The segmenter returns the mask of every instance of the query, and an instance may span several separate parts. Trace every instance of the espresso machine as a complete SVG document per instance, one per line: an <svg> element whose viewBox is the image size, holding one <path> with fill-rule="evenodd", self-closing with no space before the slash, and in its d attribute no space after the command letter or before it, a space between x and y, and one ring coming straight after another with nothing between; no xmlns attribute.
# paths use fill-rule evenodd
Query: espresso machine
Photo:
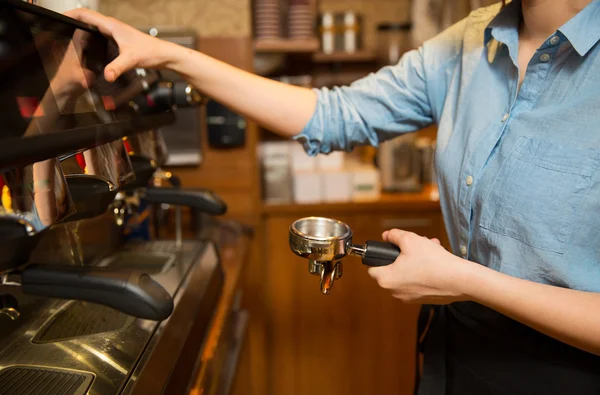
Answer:
<svg viewBox="0 0 600 395"><path fill-rule="evenodd" d="M124 237L123 218L142 199L152 204L191 207L211 218L225 213L227 205L210 191L184 189L175 177L161 170L161 139L156 129L174 122L177 108L202 104L202 99L191 87L163 80L158 72L139 69L125 74L112 84L103 79L103 68L119 54L116 44L92 27L31 4L15 0L0 0L0 103L3 122L0 128L0 243L2 250L0 261L0 394L155 394L184 392L196 365L175 363L185 353L198 353L221 294L224 279L213 228L202 229L206 237L184 241L179 230L176 240L160 239L131 242ZM159 187L157 179L171 184Z"/></svg>

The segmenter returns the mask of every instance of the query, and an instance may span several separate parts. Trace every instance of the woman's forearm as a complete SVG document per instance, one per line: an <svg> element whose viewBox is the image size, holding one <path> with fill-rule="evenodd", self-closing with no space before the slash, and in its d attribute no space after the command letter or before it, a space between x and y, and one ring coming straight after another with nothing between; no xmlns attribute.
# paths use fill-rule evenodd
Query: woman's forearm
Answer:
<svg viewBox="0 0 600 395"><path fill-rule="evenodd" d="M463 285L465 294L471 299L535 329L545 334L570 345L594 354L600 355L600 294L573 290L531 282L506 275L470 262L465 268Z"/></svg>
<svg viewBox="0 0 600 395"><path fill-rule="evenodd" d="M264 127L286 136L293 136L301 132L314 113L317 101L316 95L312 90L281 83L246 72L203 54L183 47L172 45L169 51L169 58L165 63L166 67L180 74L190 83L205 94Z"/></svg>

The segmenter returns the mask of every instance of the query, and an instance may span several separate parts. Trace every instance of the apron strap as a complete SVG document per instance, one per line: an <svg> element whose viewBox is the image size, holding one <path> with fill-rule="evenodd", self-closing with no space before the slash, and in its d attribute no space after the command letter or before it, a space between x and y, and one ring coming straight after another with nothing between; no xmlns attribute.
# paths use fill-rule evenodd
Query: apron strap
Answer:
<svg viewBox="0 0 600 395"><path fill-rule="evenodd" d="M419 312L417 324L417 332L415 360L415 376L414 395L417 395L419 390L419 386L422 377L421 362L420 364L421 358L424 352L424 345L428 330L436 314L436 306L432 305L422 305L422 306Z"/></svg>

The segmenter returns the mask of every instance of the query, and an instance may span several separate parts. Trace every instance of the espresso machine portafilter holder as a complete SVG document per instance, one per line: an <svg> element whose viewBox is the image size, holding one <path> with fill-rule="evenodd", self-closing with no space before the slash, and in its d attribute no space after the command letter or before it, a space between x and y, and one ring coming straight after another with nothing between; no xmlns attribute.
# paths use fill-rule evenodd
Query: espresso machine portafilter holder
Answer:
<svg viewBox="0 0 600 395"><path fill-rule="evenodd" d="M349 255L361 257L364 265L372 267L378 267L390 265L400 256L400 248L388 242L368 241L363 245L352 244L353 233L351 228L345 223L332 219L320 217L307 217L296 221L289 227L289 244L293 253L309 261L309 273L320 277L320 283L321 293L325 295L330 294L334 281L342 277L342 259Z"/></svg>

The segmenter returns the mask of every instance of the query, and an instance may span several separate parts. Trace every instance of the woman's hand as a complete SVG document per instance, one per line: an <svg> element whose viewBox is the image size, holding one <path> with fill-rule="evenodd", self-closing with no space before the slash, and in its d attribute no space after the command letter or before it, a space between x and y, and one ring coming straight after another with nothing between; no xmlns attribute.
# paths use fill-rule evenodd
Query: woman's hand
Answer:
<svg viewBox="0 0 600 395"><path fill-rule="evenodd" d="M65 15L78 20L84 23L97 27L102 34L113 38L119 47L120 55L105 68L105 79L109 82L113 82L122 74L127 71L138 67L152 69L160 69L166 67L170 59L170 55L178 46L169 42L155 38L113 18L104 16L91 10L83 9L75 9L65 13Z"/></svg>
<svg viewBox="0 0 600 395"><path fill-rule="evenodd" d="M369 268L369 273L378 283L382 288L390 290L393 296L405 302L424 304L445 304L468 300L462 289L464 274L473 264L450 253L441 246L439 240L435 239L431 240L410 232L394 229L383 234L383 239L398 246L402 252L396 261L390 266Z"/></svg>
<svg viewBox="0 0 600 395"><path fill-rule="evenodd" d="M112 82L122 73L132 68L165 69L175 72L205 95L267 129L289 137L298 135L307 125L314 113L317 106L317 96L313 90L283 83L257 76L226 63L194 50L150 36L112 18L84 9L77 9L66 13L66 15L98 28L102 34L115 38L121 54L105 68L104 74L107 81Z"/></svg>

